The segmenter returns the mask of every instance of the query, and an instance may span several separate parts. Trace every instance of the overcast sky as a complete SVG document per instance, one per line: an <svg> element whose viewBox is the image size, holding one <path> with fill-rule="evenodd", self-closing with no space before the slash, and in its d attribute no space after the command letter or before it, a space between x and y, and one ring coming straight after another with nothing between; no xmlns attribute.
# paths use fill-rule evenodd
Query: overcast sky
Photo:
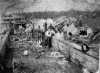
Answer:
<svg viewBox="0 0 100 73"><path fill-rule="evenodd" d="M57 12L62 11L68 11L74 9L72 10L85 11L89 11L100 10L100 0L0 0L0 13L11 12L22 11L29 12L44 11L59 11Z"/></svg>
<svg viewBox="0 0 100 73"><path fill-rule="evenodd" d="M19 11L30 12L39 12L43 11L41 12L46 11L58 11L56 12L65 11L73 10L82 11L91 11L100 10L100 0L0 0L0 23L2 23L1 16L6 13L10 13ZM2 27L1 26L0 24L0 31Z"/></svg>

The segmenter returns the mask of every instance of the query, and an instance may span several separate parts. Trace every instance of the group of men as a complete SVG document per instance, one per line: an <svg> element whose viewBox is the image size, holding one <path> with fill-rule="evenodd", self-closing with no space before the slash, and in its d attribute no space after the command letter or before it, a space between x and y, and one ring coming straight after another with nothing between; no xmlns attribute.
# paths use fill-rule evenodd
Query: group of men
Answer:
<svg viewBox="0 0 100 73"><path fill-rule="evenodd" d="M73 17L71 18L70 16L69 18L65 17L62 17L58 18L58 19L54 21L52 18L42 19L38 19L34 22L37 22L35 23L30 22L26 24L25 31L27 33L29 33L35 30L38 30L42 32L42 41L40 42L39 40L38 43L42 46L46 46L50 48L52 47L52 41L53 37L57 38L58 39L64 39L65 37L65 33L63 32L66 32L67 33L66 38L71 38L72 36L79 35L80 38L84 38L87 37L92 34L92 32L91 28L85 27L81 27L77 28L75 25L75 24L77 21L77 19ZM20 27L19 29L21 29ZM38 38L38 35L37 36Z"/></svg>

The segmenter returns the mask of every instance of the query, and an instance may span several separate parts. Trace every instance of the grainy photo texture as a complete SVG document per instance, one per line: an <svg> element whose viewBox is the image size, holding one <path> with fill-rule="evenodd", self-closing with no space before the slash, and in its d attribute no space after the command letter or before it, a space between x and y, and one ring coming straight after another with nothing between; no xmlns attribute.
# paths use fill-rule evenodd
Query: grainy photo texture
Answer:
<svg viewBox="0 0 100 73"><path fill-rule="evenodd" d="M100 0L0 0L0 73L100 73L100 69L99 67L100 63L100 58L99 54L100 50Z"/></svg>

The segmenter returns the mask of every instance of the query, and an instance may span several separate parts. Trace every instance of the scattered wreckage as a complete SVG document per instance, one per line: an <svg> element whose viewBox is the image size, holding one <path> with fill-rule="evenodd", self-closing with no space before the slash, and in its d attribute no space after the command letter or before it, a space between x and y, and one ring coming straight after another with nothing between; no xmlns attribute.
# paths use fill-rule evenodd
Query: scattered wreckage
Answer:
<svg viewBox="0 0 100 73"><path fill-rule="evenodd" d="M15 64L17 63L17 64L21 62L21 63L25 63L28 64L28 60L31 64L33 63L42 62L41 60L43 57L44 61L43 59L44 63L45 57L48 58L50 58L50 64L53 57L55 63L57 61L57 63L65 65L63 64L70 62L77 64L78 66L79 64L82 65L82 68L90 70L89 72L95 72L97 69L98 65L98 58L93 57L94 56L93 54L89 54L90 50L91 52L91 47L89 46L89 42L92 35L94 35L93 31L90 27L86 26L79 27L75 26L78 25L77 22L78 21L77 18L73 17L70 17L62 16L55 19L54 18L50 18L44 19L45 18L38 19L40 18L36 19L28 20L27 23L24 19L26 18L19 19L17 19L21 17L19 15L19 17L15 15L14 18L12 17L10 22L11 30L9 38L10 42L8 47L13 50L13 54L12 67L15 73L17 73L17 68ZM92 60L94 61L90 62L88 60L84 61L83 60L83 59L85 55L85 59L90 58L92 57L91 61ZM91 68L89 67L93 65L91 64L92 62L94 66ZM62 61L58 61L60 59L64 59ZM90 66L86 66L89 64L90 64ZM78 54L80 55L76 55L76 53ZM95 69L92 68L96 67L95 68ZM91 70L93 69L94 71ZM49 52L49 56L48 54ZM17 66L19 66L18 64ZM84 62L86 63L83 63ZM94 63L95 62L97 63Z"/></svg>

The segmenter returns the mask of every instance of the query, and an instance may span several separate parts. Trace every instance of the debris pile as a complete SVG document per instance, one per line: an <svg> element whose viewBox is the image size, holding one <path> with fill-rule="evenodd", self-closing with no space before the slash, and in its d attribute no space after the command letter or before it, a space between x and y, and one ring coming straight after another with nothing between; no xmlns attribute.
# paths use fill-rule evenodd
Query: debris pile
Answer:
<svg viewBox="0 0 100 73"><path fill-rule="evenodd" d="M49 64L51 68L52 64L54 64L56 63L65 67L66 63L68 65L70 64L67 62L73 63L72 57L72 53L75 53L70 49L76 48L81 51L82 51L82 53L86 54L90 51L90 47L88 46L90 41L91 36L95 35L94 34L93 31L90 27L86 26L79 26L81 27L77 26L80 25L79 20L75 17L69 17L63 16L55 18L39 18L29 19L23 16L23 17L18 16L10 17L12 18L10 22L12 26L11 29L11 33L9 38L10 40L9 49L10 47L13 51L13 66L15 73L19 73L17 71L21 68L14 68L16 67L15 63L19 64L16 66L21 67L24 67L24 63L27 68L27 65L29 65L31 68L28 69L34 70L33 71L36 69L31 69L33 67L33 65L38 65L38 63L40 63L39 65L41 65L43 61L43 65L49 66ZM78 62L77 65L79 65L80 61L75 59L74 62ZM63 71L61 72L58 70L60 72L56 72L58 73L64 73ZM50 73L49 72L48 68L46 73ZM43 72L44 73L46 71L42 70ZM51 73L56 73L55 70L54 72ZM22 63L20 64L20 61ZM32 65L30 65L31 62ZM37 66L35 67L39 68ZM50 69L51 70L53 71L54 70ZM24 71L23 69L22 73ZM26 73L28 72L26 70ZM64 42L61 42L62 41ZM54 68L54 65L53 66Z"/></svg>

